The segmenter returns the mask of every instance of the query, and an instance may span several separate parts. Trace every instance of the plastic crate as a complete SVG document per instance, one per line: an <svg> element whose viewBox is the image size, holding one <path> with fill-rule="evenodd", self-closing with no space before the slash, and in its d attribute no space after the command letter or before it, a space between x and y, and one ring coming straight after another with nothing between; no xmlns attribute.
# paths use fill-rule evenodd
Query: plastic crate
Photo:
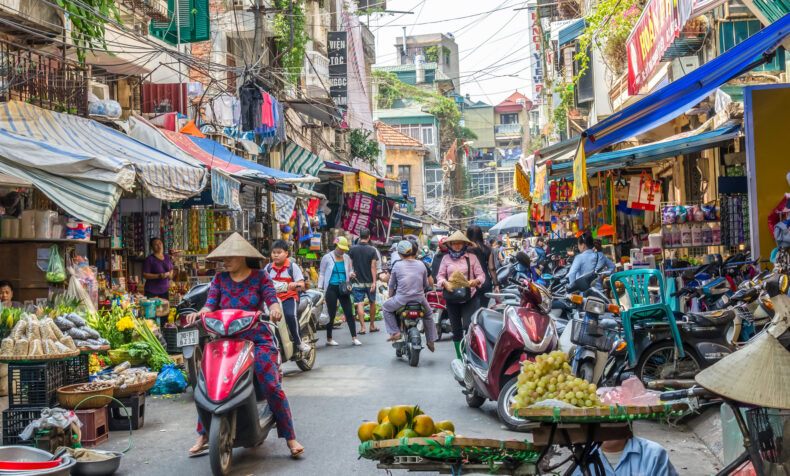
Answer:
<svg viewBox="0 0 790 476"><path fill-rule="evenodd" d="M166 351L170 354L175 354L180 353L180 349L177 345L177 336L179 329L175 327L162 327L162 333L166 343Z"/></svg>
<svg viewBox="0 0 790 476"><path fill-rule="evenodd" d="M2 444L6 446L11 445L34 446L34 440L22 440L19 435L29 424L40 417L45 407L37 408L13 408L2 411Z"/></svg>
<svg viewBox="0 0 790 476"><path fill-rule="evenodd" d="M58 369L62 376L62 386L88 382L89 380L89 354L81 354L81 355L60 361L57 362L59 369Z"/></svg>
<svg viewBox="0 0 790 476"><path fill-rule="evenodd" d="M131 430L137 430L143 427L145 414L145 393L139 393L128 397L119 399L127 409L124 409L118 402L113 401L109 404L108 411L108 422L110 431L129 431L130 427L130 417L131 419Z"/></svg>
<svg viewBox="0 0 790 476"><path fill-rule="evenodd" d="M25 408L53 406L56 402L56 392L58 388L64 385L63 361L49 361L44 363L28 364L19 364L9 363L8 369L9 408Z"/></svg>
<svg viewBox="0 0 790 476"><path fill-rule="evenodd" d="M84 447L91 447L99 445L109 438L108 415L108 407L105 406L100 408L83 410L75 410L74 412L82 424L81 431L81 445Z"/></svg>
<svg viewBox="0 0 790 476"><path fill-rule="evenodd" d="M586 321L579 319L575 319L571 321L572 327L571 342L579 346L585 346L592 347L603 352L610 352L616 336L614 333L607 333L607 330L594 321Z"/></svg>

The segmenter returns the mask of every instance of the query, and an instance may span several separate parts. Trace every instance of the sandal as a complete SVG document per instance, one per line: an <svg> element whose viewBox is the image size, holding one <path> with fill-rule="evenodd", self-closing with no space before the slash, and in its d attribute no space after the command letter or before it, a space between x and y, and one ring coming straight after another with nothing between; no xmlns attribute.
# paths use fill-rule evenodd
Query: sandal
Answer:
<svg viewBox="0 0 790 476"><path fill-rule="evenodd" d="M387 338L387 342L395 341L399 340L402 336L401 332L396 334L394 334Z"/></svg>
<svg viewBox="0 0 790 476"><path fill-rule="evenodd" d="M359 335L365 335L367 332L365 330L361 330L356 333Z"/></svg>
<svg viewBox="0 0 790 476"><path fill-rule="evenodd" d="M375 328L371 327L370 330L371 333L378 332L381 330L377 327Z"/></svg>
<svg viewBox="0 0 790 476"><path fill-rule="evenodd" d="M209 448L209 444L205 444L200 447L196 449L190 449L189 452L189 457L194 457L203 456L207 454L208 454Z"/></svg>

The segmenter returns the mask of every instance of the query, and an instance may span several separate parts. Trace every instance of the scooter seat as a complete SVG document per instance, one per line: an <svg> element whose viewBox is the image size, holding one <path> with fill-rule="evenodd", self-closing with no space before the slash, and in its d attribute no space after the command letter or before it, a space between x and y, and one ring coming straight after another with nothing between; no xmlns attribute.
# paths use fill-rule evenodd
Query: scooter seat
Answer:
<svg viewBox="0 0 790 476"><path fill-rule="evenodd" d="M318 304L321 300L323 296L321 292L313 290L308 290L304 292L305 296L311 300L313 305L313 306L317 306Z"/></svg>
<svg viewBox="0 0 790 476"><path fill-rule="evenodd" d="M690 313L686 314L688 320L699 325L708 326L717 326L729 323L729 322L733 321L736 316L735 310L730 309L719 310L702 313Z"/></svg>
<svg viewBox="0 0 790 476"><path fill-rule="evenodd" d="M504 317L501 313L485 309L482 309L479 314L478 318L478 322L483 330L488 341L492 344L496 342L504 326Z"/></svg>
<svg viewBox="0 0 790 476"><path fill-rule="evenodd" d="M308 300L306 299L300 299L299 302L297 310L297 316L300 316L307 309L308 305Z"/></svg>

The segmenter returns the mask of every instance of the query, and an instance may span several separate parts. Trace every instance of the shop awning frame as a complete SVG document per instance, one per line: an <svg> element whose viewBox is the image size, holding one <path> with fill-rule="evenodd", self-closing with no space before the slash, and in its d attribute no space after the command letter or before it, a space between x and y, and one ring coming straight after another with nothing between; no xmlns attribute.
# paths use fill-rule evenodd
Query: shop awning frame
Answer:
<svg viewBox="0 0 790 476"><path fill-rule="evenodd" d="M666 140L630 148L609 152L597 154L587 158L587 171L588 175L603 171L635 166L662 159L697 152L719 146L741 135L741 125L737 125L729 125L710 131L673 140ZM562 178L573 178L573 161L552 165L549 179L554 180Z"/></svg>
<svg viewBox="0 0 790 476"><path fill-rule="evenodd" d="M773 53L790 34L790 13L742 42L733 48L686 75L587 129L584 134L585 140L584 149L587 157L607 147L645 132L678 116L708 96L718 87L769 60Z"/></svg>

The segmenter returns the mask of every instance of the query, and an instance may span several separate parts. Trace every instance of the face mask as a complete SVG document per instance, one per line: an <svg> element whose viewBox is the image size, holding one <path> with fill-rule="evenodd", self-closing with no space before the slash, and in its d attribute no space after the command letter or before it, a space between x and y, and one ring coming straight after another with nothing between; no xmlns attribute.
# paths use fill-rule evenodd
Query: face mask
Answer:
<svg viewBox="0 0 790 476"><path fill-rule="evenodd" d="M451 248L447 248L449 249L449 255L454 259L460 258L462 256L466 253L468 247L469 246L465 244L462 249L461 251L456 251Z"/></svg>

